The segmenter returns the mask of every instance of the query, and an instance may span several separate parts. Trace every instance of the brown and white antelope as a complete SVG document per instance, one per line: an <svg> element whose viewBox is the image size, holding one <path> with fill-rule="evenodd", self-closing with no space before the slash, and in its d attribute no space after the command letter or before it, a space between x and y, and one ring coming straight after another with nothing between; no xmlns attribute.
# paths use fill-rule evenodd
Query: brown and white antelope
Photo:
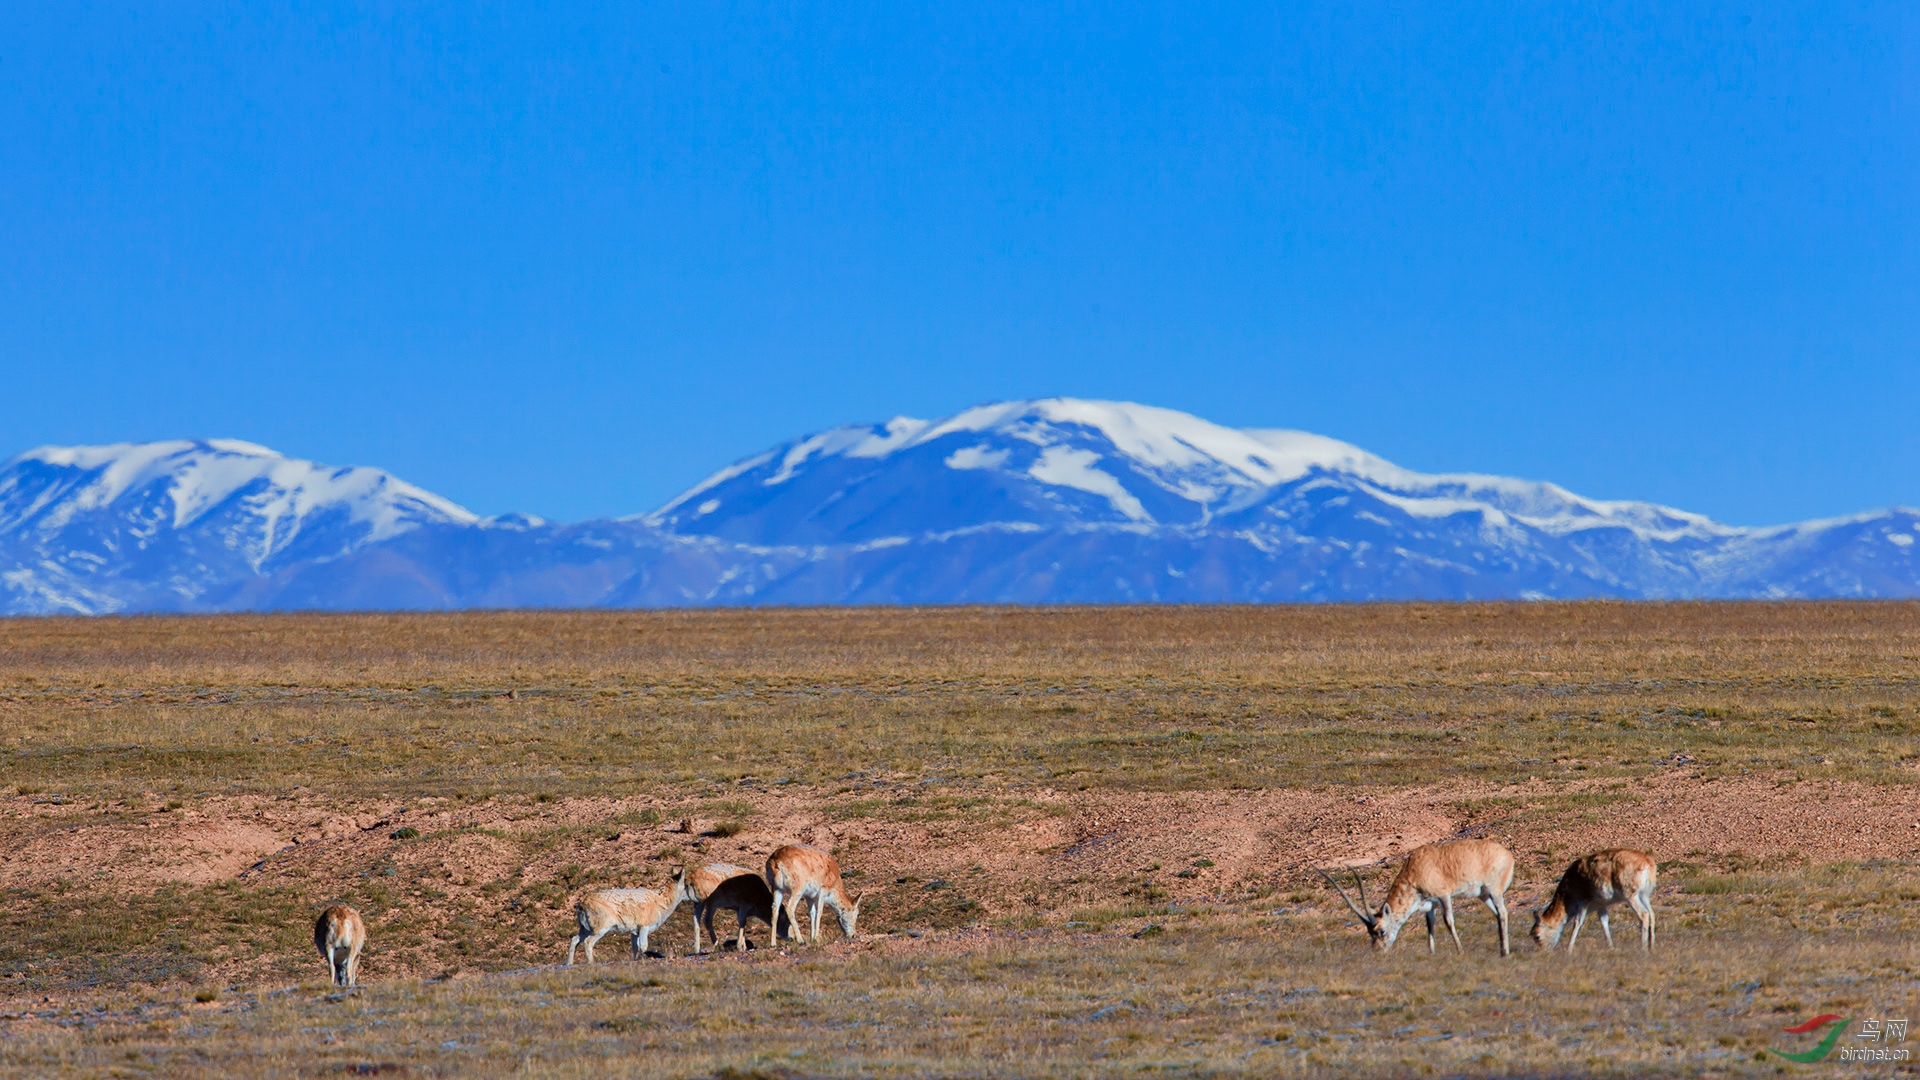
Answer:
<svg viewBox="0 0 1920 1080"><path fill-rule="evenodd" d="M1513 880L1514 861L1506 846L1489 839L1464 839L1427 845L1409 852L1379 909L1370 913L1360 875L1353 873L1362 898L1358 904L1325 871L1321 872L1368 929L1374 947L1380 951L1392 947L1404 923L1415 914L1425 914L1431 953L1435 951L1435 910L1442 916L1457 948L1463 950L1454 919L1454 899L1479 898L1494 912L1498 923L1502 956L1510 954L1509 912L1503 896Z"/></svg>
<svg viewBox="0 0 1920 1080"><path fill-rule="evenodd" d="M326 908L314 926L314 943L329 964L331 982L338 986L356 986L359 955L367 940L364 922L359 912L351 906L335 904Z"/></svg>
<svg viewBox="0 0 1920 1080"><path fill-rule="evenodd" d="M570 940L567 963L573 965L576 947L584 943L587 963L594 963L594 945L603 935L616 930L630 934L634 959L639 959L645 953L650 933L664 924L681 903L694 898L687 871L681 868L666 892L649 888L599 890L584 897L576 906L577 934Z"/></svg>
<svg viewBox="0 0 1920 1080"><path fill-rule="evenodd" d="M837 862L828 852L806 845L787 845L779 848L768 857L765 869L765 879L771 893L773 911L784 915L795 940L802 938L797 912L802 901L810 905L810 931L804 938L810 943L818 943L822 906L832 907L845 937L853 938L859 911L860 897L848 898Z"/></svg>
<svg viewBox="0 0 1920 1080"><path fill-rule="evenodd" d="M714 889L700 909L700 917L709 935L717 945L720 940L712 922L715 912L733 911L738 925L736 949L743 951L749 948L747 937L747 923L755 919L765 922L773 929L776 919L772 894L765 880L759 875L749 873L728 878ZM779 917L779 926L791 940L793 923L785 917ZM776 929L772 936L776 945L781 935Z"/></svg>
<svg viewBox="0 0 1920 1080"><path fill-rule="evenodd" d="M1656 938L1656 919L1650 900L1657 883L1657 863L1647 852L1624 848L1601 851L1576 860L1564 872L1548 905L1536 913L1530 936L1546 950L1555 948L1570 916L1574 926L1566 944L1570 955L1588 913L1597 913L1609 947L1613 947L1608 912L1611 906L1625 902L1639 919L1643 948L1650 952Z"/></svg>

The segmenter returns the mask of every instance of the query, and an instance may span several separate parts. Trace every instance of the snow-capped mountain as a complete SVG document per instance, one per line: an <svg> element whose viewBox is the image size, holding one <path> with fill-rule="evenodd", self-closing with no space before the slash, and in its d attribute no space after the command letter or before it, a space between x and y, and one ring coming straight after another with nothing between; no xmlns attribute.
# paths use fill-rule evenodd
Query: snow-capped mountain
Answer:
<svg viewBox="0 0 1920 1080"><path fill-rule="evenodd" d="M1606 596L1911 595L1920 590L1920 563L1911 558L1915 514L1906 510L1765 530L1740 529L1650 503L1585 499L1552 484L1482 475L1413 473L1348 444L1304 432L1228 429L1176 411L1124 403L1053 399L982 406L936 422L899 418L883 425L844 427L803 438L723 469L644 520L672 532L767 546L818 545L812 561L762 597L792 602L1117 601L1307 600Z"/></svg>
<svg viewBox="0 0 1920 1080"><path fill-rule="evenodd" d="M759 543L864 542L922 532L988 527L1212 528L1256 519L1281 491L1343 487L1391 502L1413 517L1433 520L1468 511L1498 523L1507 516L1556 533L1617 526L1664 539L1725 537L1739 532L1700 517L1646 503L1588 501L1550 484L1478 475L1424 475L1404 470L1349 444L1300 431L1228 429L1177 411L1124 403L1054 399L982 406L936 422L900 417L882 426L848 426L801 439L723 469L646 519L669 528Z"/></svg>
<svg viewBox="0 0 1920 1080"><path fill-rule="evenodd" d="M10 611L162 610L219 607L232 587L288 566L331 560L429 524L475 525L479 518L453 503L373 468L329 468L285 457L260 446L231 439L35 449L8 461L0 471L0 580Z"/></svg>
<svg viewBox="0 0 1920 1080"><path fill-rule="evenodd" d="M1297 431L1228 429L1176 411L1123 403L1052 399L981 406L947 418L842 427L797 439L724 468L657 511L620 520L558 525L518 514L486 520L375 469L329 469L239 442L173 443L33 450L0 468L0 609L10 612L742 604L1314 601L1406 598L1920 596L1920 514L1906 508L1765 529L1740 529L1650 503L1589 500L1551 484L1476 474L1416 474L1340 441Z"/></svg>

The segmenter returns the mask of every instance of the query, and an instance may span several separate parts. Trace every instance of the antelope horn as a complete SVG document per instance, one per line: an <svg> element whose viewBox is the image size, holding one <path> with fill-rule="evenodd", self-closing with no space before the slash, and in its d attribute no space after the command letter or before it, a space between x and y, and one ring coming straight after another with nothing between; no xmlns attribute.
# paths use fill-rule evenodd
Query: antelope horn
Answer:
<svg viewBox="0 0 1920 1080"><path fill-rule="evenodd" d="M1319 870L1321 875L1336 891L1351 909L1370 930L1375 926L1375 919L1360 905L1355 902L1334 879L1323 870ZM1364 889L1362 895L1364 900Z"/></svg>
<svg viewBox="0 0 1920 1080"><path fill-rule="evenodd" d="M1360 894L1362 906L1369 909L1371 906L1370 901L1365 894L1363 878L1357 873L1357 870L1349 868L1354 877Z"/></svg>

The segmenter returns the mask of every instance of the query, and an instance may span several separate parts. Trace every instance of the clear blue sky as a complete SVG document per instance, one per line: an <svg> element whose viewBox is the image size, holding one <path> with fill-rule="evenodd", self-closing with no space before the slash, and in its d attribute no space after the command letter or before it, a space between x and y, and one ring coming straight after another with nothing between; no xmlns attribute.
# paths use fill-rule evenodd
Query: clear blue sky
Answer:
<svg viewBox="0 0 1920 1080"><path fill-rule="evenodd" d="M1051 395L1121 398L1178 408L1230 425L1298 427L1346 439L1410 467L1547 477L1588 495L1653 499L1751 525L1920 501L1920 11L1911 3L1548 5L817 5L190 4L179 3L10 5L0 43L0 456L41 444L231 435L321 461L380 465L485 513L516 509L567 519L643 511L723 464L792 435L848 421L946 413L984 400Z"/></svg>

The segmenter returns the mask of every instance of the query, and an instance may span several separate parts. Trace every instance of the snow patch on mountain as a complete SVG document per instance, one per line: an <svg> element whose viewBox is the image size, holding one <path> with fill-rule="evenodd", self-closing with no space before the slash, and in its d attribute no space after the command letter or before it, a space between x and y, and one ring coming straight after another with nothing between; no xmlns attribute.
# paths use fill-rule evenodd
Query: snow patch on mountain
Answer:
<svg viewBox="0 0 1920 1080"><path fill-rule="evenodd" d="M943 462L948 468L960 470L985 469L997 469L1003 466L1010 455L1010 451L1003 449L997 450L981 445L975 445L962 448L953 452Z"/></svg>
<svg viewBox="0 0 1920 1080"><path fill-rule="evenodd" d="M1150 523L1154 520L1136 497L1127 491L1113 475L1094 467L1101 456L1089 450L1063 446L1048 446L1043 449L1038 460L1026 471L1028 475L1047 484L1072 488L1101 496L1107 499L1117 511L1134 521Z"/></svg>

